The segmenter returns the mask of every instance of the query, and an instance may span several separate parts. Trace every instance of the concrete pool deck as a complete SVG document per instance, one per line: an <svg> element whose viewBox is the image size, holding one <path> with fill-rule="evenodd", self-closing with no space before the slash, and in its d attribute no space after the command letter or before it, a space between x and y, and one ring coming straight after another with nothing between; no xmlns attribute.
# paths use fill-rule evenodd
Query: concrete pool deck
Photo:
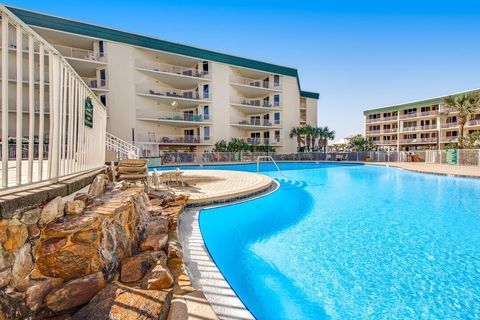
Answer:
<svg viewBox="0 0 480 320"><path fill-rule="evenodd" d="M226 202L255 195L264 191L271 187L273 181L270 177L260 174L250 172L219 170L185 170L183 174L185 184L182 188L181 184L162 185L160 189L168 190L177 193L187 193L190 195L187 206L203 206Z"/></svg>
<svg viewBox="0 0 480 320"><path fill-rule="evenodd" d="M425 173L441 175L452 176L467 177L480 178L480 166L465 166L442 164L430 164L414 162L387 162L373 163L367 162L364 164L374 165L389 166L420 173Z"/></svg>

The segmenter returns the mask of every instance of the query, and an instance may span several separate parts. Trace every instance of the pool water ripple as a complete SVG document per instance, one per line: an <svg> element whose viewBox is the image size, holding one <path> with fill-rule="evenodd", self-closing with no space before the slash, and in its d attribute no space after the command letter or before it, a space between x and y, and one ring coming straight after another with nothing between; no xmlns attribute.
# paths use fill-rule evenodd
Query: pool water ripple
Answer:
<svg viewBox="0 0 480 320"><path fill-rule="evenodd" d="M294 164L281 164L285 178L266 165L264 173L281 181L281 187L274 193L260 199L223 207L203 210L200 215L200 228L210 254L229 283L257 319L473 319L480 317L480 180L420 174L396 169L370 166L354 166L313 164L296 168ZM246 166L230 168L244 170Z"/></svg>

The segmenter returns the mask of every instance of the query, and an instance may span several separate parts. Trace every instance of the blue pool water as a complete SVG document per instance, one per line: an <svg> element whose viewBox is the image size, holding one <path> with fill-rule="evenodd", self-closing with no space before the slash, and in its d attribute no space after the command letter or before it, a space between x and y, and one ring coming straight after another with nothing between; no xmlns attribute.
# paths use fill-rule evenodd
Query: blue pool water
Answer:
<svg viewBox="0 0 480 320"><path fill-rule="evenodd" d="M271 165L262 165L264 173L277 179L282 184L276 192L256 200L200 211L200 228L208 250L218 267L237 294L257 319L480 319L480 180L419 174L392 168L358 165L281 163L284 176L279 175ZM228 169L254 171L255 165L229 166Z"/></svg>

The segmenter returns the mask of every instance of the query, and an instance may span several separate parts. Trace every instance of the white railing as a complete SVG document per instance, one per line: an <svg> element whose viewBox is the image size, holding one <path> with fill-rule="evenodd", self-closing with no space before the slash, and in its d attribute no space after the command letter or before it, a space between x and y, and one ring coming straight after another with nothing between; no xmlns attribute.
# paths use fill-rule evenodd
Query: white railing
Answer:
<svg viewBox="0 0 480 320"><path fill-rule="evenodd" d="M281 104L273 101L266 101L262 99L256 99L236 98L232 98L230 103L234 104L252 107L271 108L281 108Z"/></svg>
<svg viewBox="0 0 480 320"><path fill-rule="evenodd" d="M106 141L105 139L106 150L115 152L118 160L127 159L137 159L139 154L139 149L134 145L111 134L106 131Z"/></svg>
<svg viewBox="0 0 480 320"><path fill-rule="evenodd" d="M33 30L14 15L4 6L0 4L2 41L1 64L1 94L2 106L1 121L1 146L0 191L9 192L40 182L55 182L85 172L104 167L105 157L105 144L106 110L99 100L60 53ZM16 80L14 86L8 86L8 69L15 69L17 74L28 74L28 85ZM15 58L8 50L10 42L9 36L15 35ZM9 121L8 112L12 107L16 108L15 117ZM28 42L28 54L24 54L24 42ZM8 132L15 132L15 139L9 139ZM28 104L28 114L24 115L24 104ZM27 93L24 99L24 87ZM40 79L35 84L35 78Z"/></svg>
<svg viewBox="0 0 480 320"><path fill-rule="evenodd" d="M453 122L451 123L445 123L441 124L441 128L450 128L457 127L458 125L458 123L457 122Z"/></svg>
<svg viewBox="0 0 480 320"><path fill-rule="evenodd" d="M108 84L106 79L88 78L85 77L81 79L83 79L87 85L88 86L93 89L107 89Z"/></svg>
<svg viewBox="0 0 480 320"><path fill-rule="evenodd" d="M235 125L252 126L273 127L279 127L281 124L279 120L274 120L256 119L250 118L248 119L234 119L234 120L230 122Z"/></svg>
<svg viewBox="0 0 480 320"><path fill-rule="evenodd" d="M455 150L430 150L426 151L425 162L432 164L449 164L453 165L476 166L480 166L480 149L459 149Z"/></svg>
<svg viewBox="0 0 480 320"><path fill-rule="evenodd" d="M70 47L62 45L56 44L52 45L59 51L64 57L71 58L86 60L93 61L98 61L102 62L103 59L104 61L104 56L101 56L100 54L90 50L83 49Z"/></svg>
<svg viewBox="0 0 480 320"><path fill-rule="evenodd" d="M395 145L397 144L397 140L380 140L379 141L375 141L373 142L377 145Z"/></svg>
<svg viewBox="0 0 480 320"><path fill-rule="evenodd" d="M267 138L261 138L245 137L241 137L237 139L239 139L251 145L277 145L281 144L281 140L279 137Z"/></svg>
<svg viewBox="0 0 480 320"><path fill-rule="evenodd" d="M184 136L176 135L171 135L145 134L139 133L141 134L137 134L137 140L136 145L146 144L150 144L175 145L193 145L212 144L212 135L206 139L202 137L195 135L182 135Z"/></svg>
<svg viewBox="0 0 480 320"><path fill-rule="evenodd" d="M393 128L389 129L382 129L382 133L394 133L398 132L398 128Z"/></svg>
<svg viewBox="0 0 480 320"><path fill-rule="evenodd" d="M476 120L471 120L466 123L466 126L476 126L480 125L480 119L474 119Z"/></svg>
<svg viewBox="0 0 480 320"><path fill-rule="evenodd" d="M371 118L372 119L368 118L366 120L367 123L375 122L390 121L394 121L398 120L398 116L389 116L389 117Z"/></svg>
<svg viewBox="0 0 480 320"><path fill-rule="evenodd" d="M282 84L278 83L273 83L275 82L268 80L268 81L264 79L268 78L266 77L263 79L257 79L247 78L235 75L231 75L229 80L233 83L244 85L257 88L280 90Z"/></svg>
<svg viewBox="0 0 480 320"><path fill-rule="evenodd" d="M200 92L197 90L182 90L173 88L161 87L154 85L149 87L145 85L136 85L136 91L137 93L168 98L177 99L202 100L209 100L212 95L210 91L208 92Z"/></svg>
<svg viewBox="0 0 480 320"><path fill-rule="evenodd" d="M151 71L168 73L177 75L186 76L197 78L210 79L209 71L201 71L196 67L187 67L157 62L144 60L136 60L136 67L142 69L150 70Z"/></svg>
<svg viewBox="0 0 480 320"><path fill-rule="evenodd" d="M196 114L180 112L156 111L136 110L136 114L137 118L157 120L175 121L186 122L200 122L198 123L208 122L211 120L211 116L208 114Z"/></svg>
<svg viewBox="0 0 480 320"><path fill-rule="evenodd" d="M449 136L451 137L442 136L441 138L441 142L448 142L446 143L453 142L457 142L458 140L458 136Z"/></svg>
<svg viewBox="0 0 480 320"><path fill-rule="evenodd" d="M379 129L377 130L367 130L366 133L370 135L381 134L381 130Z"/></svg>

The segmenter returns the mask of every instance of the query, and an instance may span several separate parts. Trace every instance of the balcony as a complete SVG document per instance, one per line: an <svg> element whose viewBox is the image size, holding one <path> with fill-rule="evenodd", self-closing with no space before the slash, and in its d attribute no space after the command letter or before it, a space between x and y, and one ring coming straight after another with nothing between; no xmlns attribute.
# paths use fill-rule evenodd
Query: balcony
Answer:
<svg viewBox="0 0 480 320"><path fill-rule="evenodd" d="M183 89L187 89L196 86L201 82L210 81L210 75L208 71L201 71L194 67L187 67L174 65L152 61L140 60L136 60L136 69L143 72L150 76L176 88Z"/></svg>
<svg viewBox="0 0 480 320"><path fill-rule="evenodd" d="M194 114L191 113L175 112L149 111L143 110L136 110L136 116L137 120L148 121L159 123L170 126L179 127L186 127L197 126L211 123L210 119L210 115Z"/></svg>
<svg viewBox="0 0 480 320"><path fill-rule="evenodd" d="M94 91L101 91L103 92L108 91L107 82L105 79L89 78L83 77L82 79L84 80L88 87L89 87Z"/></svg>
<svg viewBox="0 0 480 320"><path fill-rule="evenodd" d="M244 96L248 98L252 98L260 96L274 92L280 92L281 88L280 83L276 83L269 81L256 79L246 78L238 76L230 76L230 83Z"/></svg>
<svg viewBox="0 0 480 320"><path fill-rule="evenodd" d="M398 128L392 128L388 129L382 129L382 133L396 133L398 132Z"/></svg>
<svg viewBox="0 0 480 320"><path fill-rule="evenodd" d="M433 125L426 125L418 127L420 131L428 131L437 130L437 125L435 124Z"/></svg>
<svg viewBox="0 0 480 320"><path fill-rule="evenodd" d="M241 119L232 121L230 125L246 129L271 128L281 128L281 126L280 121L274 121L262 119L255 119L251 118L249 119Z"/></svg>
<svg viewBox="0 0 480 320"><path fill-rule="evenodd" d="M207 139L203 138L199 136L186 135L182 136L175 135L169 136L158 135L138 134L137 139L139 144L147 144L170 145L213 145L213 140L211 136Z"/></svg>
<svg viewBox="0 0 480 320"><path fill-rule="evenodd" d="M391 116L389 117L385 117L370 119L367 118L366 121L367 123L378 122L396 121L398 120L398 117L396 116Z"/></svg>
<svg viewBox="0 0 480 320"><path fill-rule="evenodd" d="M238 138L251 145L270 145L274 146L277 145L281 145L281 141L280 137L270 138L262 138L244 137Z"/></svg>
<svg viewBox="0 0 480 320"><path fill-rule="evenodd" d="M372 141L377 145L397 145L397 140L379 140L377 141Z"/></svg>
<svg viewBox="0 0 480 320"><path fill-rule="evenodd" d="M381 133L381 131L379 130L367 130L366 133L368 135L377 135Z"/></svg>
<svg viewBox="0 0 480 320"><path fill-rule="evenodd" d="M451 137L442 136L441 138L441 142L444 143L451 143L458 142L458 136L449 136Z"/></svg>
<svg viewBox="0 0 480 320"><path fill-rule="evenodd" d="M245 113L255 113L268 112L268 110L277 111L281 110L281 105L277 104L261 99L251 99L231 98L231 105L241 110Z"/></svg>
<svg viewBox="0 0 480 320"><path fill-rule="evenodd" d="M161 102L170 105L175 105L175 107L185 108L189 108L194 107L202 103L208 103L211 97L211 93L204 93L200 94L197 90L181 90L172 88L160 87L153 85L150 87L137 85L136 89L137 95L147 97Z"/></svg>
<svg viewBox="0 0 480 320"><path fill-rule="evenodd" d="M453 128L458 126L458 123L457 122L453 122L451 123L447 123L441 124L441 128Z"/></svg>
<svg viewBox="0 0 480 320"><path fill-rule="evenodd" d="M480 119L474 119L476 120L471 120L466 123L466 126L480 126Z"/></svg>
<svg viewBox="0 0 480 320"><path fill-rule="evenodd" d="M77 48L54 44L53 46L66 58L78 74L85 76L91 76L95 74L98 67L101 66L106 66L106 59L105 55L100 53L89 50Z"/></svg>

